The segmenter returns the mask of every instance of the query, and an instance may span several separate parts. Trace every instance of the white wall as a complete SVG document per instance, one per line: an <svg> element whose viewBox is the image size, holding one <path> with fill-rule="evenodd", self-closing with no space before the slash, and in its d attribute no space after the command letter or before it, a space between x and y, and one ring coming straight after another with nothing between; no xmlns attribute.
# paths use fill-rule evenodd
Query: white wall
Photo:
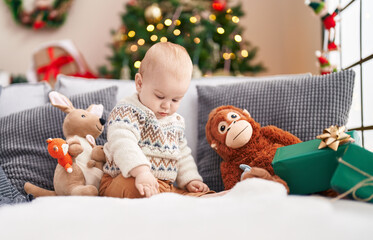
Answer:
<svg viewBox="0 0 373 240"><path fill-rule="evenodd" d="M0 1L0 70L15 74L25 74L30 64L33 50L39 45L44 42L69 38L72 39L85 58L91 68L96 71L97 67L104 64L108 64L106 58L111 52L107 46L112 40L109 30L118 28L121 22L120 15L123 11L126 0L105 1L101 0L80 0L73 2L65 23L61 27L54 30L35 31L16 24L12 17L11 12L3 1ZM277 74L310 72L317 75L316 59L314 52L321 47L321 26L320 19L314 15L310 8L304 4L304 0L243 0L242 6L247 15L239 21L245 27L244 38L248 40L255 46L260 48L256 59L263 62L269 70L262 75Z"/></svg>
<svg viewBox="0 0 373 240"><path fill-rule="evenodd" d="M246 14L242 22L246 28L244 38L249 39L252 44L259 47L258 60L262 61L268 68L268 72L264 73L265 75L272 74L301 73L308 72L315 74L320 74L316 64L317 60L315 56L315 51L321 49L321 20L313 13L312 9L304 4L304 0L243 0L243 8Z"/></svg>

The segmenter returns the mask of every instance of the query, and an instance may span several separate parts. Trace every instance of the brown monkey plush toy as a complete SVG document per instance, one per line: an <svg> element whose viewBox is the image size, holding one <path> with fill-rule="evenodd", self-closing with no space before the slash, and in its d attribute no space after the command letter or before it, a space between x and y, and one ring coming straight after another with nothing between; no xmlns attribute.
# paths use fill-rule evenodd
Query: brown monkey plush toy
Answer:
<svg viewBox="0 0 373 240"><path fill-rule="evenodd" d="M243 179L254 177L275 181L283 184L289 192L286 182L276 175L275 175L271 164L277 148L298 143L301 143L300 139L288 132L274 126L269 126L261 127L260 124L253 120L248 111L244 110L229 105L217 107L210 112L208 121L206 125L206 137L209 144L220 156L223 160L221 163L221 173L224 185L226 190L231 189L235 184L241 180L241 174ZM252 168L244 173L240 169L240 164L246 164Z"/></svg>

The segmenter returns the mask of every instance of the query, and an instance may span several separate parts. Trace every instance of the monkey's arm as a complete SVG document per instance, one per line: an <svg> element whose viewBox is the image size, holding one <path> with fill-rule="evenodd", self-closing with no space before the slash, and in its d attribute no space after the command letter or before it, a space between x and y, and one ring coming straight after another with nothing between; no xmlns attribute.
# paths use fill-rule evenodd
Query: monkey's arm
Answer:
<svg viewBox="0 0 373 240"><path fill-rule="evenodd" d="M271 125L271 126L262 127L261 130L261 135L262 135L266 138L271 140L271 142L277 143L285 146L294 144L302 142L299 138L290 133L279 128Z"/></svg>
<svg viewBox="0 0 373 240"><path fill-rule="evenodd" d="M225 190L228 190L232 188L236 183L240 181L242 170L240 170L239 165L243 162L234 162L222 161L221 164L221 172L222 178L224 185Z"/></svg>

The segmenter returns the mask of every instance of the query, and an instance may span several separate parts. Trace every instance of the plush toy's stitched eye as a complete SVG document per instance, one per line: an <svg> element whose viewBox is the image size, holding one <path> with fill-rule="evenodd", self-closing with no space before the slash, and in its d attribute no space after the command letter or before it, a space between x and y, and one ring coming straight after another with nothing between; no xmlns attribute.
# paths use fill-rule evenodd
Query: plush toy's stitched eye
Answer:
<svg viewBox="0 0 373 240"><path fill-rule="evenodd" d="M54 146L53 149L56 153L58 151L58 147L56 146Z"/></svg>
<svg viewBox="0 0 373 240"><path fill-rule="evenodd" d="M240 119L240 118L239 114L238 114L234 112L229 112L227 116L228 119L231 120L231 121Z"/></svg>
<svg viewBox="0 0 373 240"><path fill-rule="evenodd" d="M228 125L228 123L224 121L223 121L219 123L218 128L219 133L223 134L227 131Z"/></svg>

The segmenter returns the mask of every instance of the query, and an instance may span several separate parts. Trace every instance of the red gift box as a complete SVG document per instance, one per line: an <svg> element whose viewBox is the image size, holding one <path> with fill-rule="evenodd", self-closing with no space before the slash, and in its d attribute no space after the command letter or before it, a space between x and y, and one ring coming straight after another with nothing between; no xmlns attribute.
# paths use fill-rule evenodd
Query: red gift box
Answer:
<svg viewBox="0 0 373 240"><path fill-rule="evenodd" d="M28 79L30 82L43 81L47 81L53 89L56 82L57 75L61 73L65 75L78 77L91 78L97 78L90 70L85 60L82 55L78 50L75 45L71 40L61 40L43 44L34 52L31 67L28 73Z"/></svg>
<svg viewBox="0 0 373 240"><path fill-rule="evenodd" d="M74 75L79 73L79 67L74 59L67 51L60 47L54 46L52 47L45 48L39 51L34 54L35 69L37 76L37 81L45 81L49 82L53 89L56 80L56 76L60 73L67 75Z"/></svg>

